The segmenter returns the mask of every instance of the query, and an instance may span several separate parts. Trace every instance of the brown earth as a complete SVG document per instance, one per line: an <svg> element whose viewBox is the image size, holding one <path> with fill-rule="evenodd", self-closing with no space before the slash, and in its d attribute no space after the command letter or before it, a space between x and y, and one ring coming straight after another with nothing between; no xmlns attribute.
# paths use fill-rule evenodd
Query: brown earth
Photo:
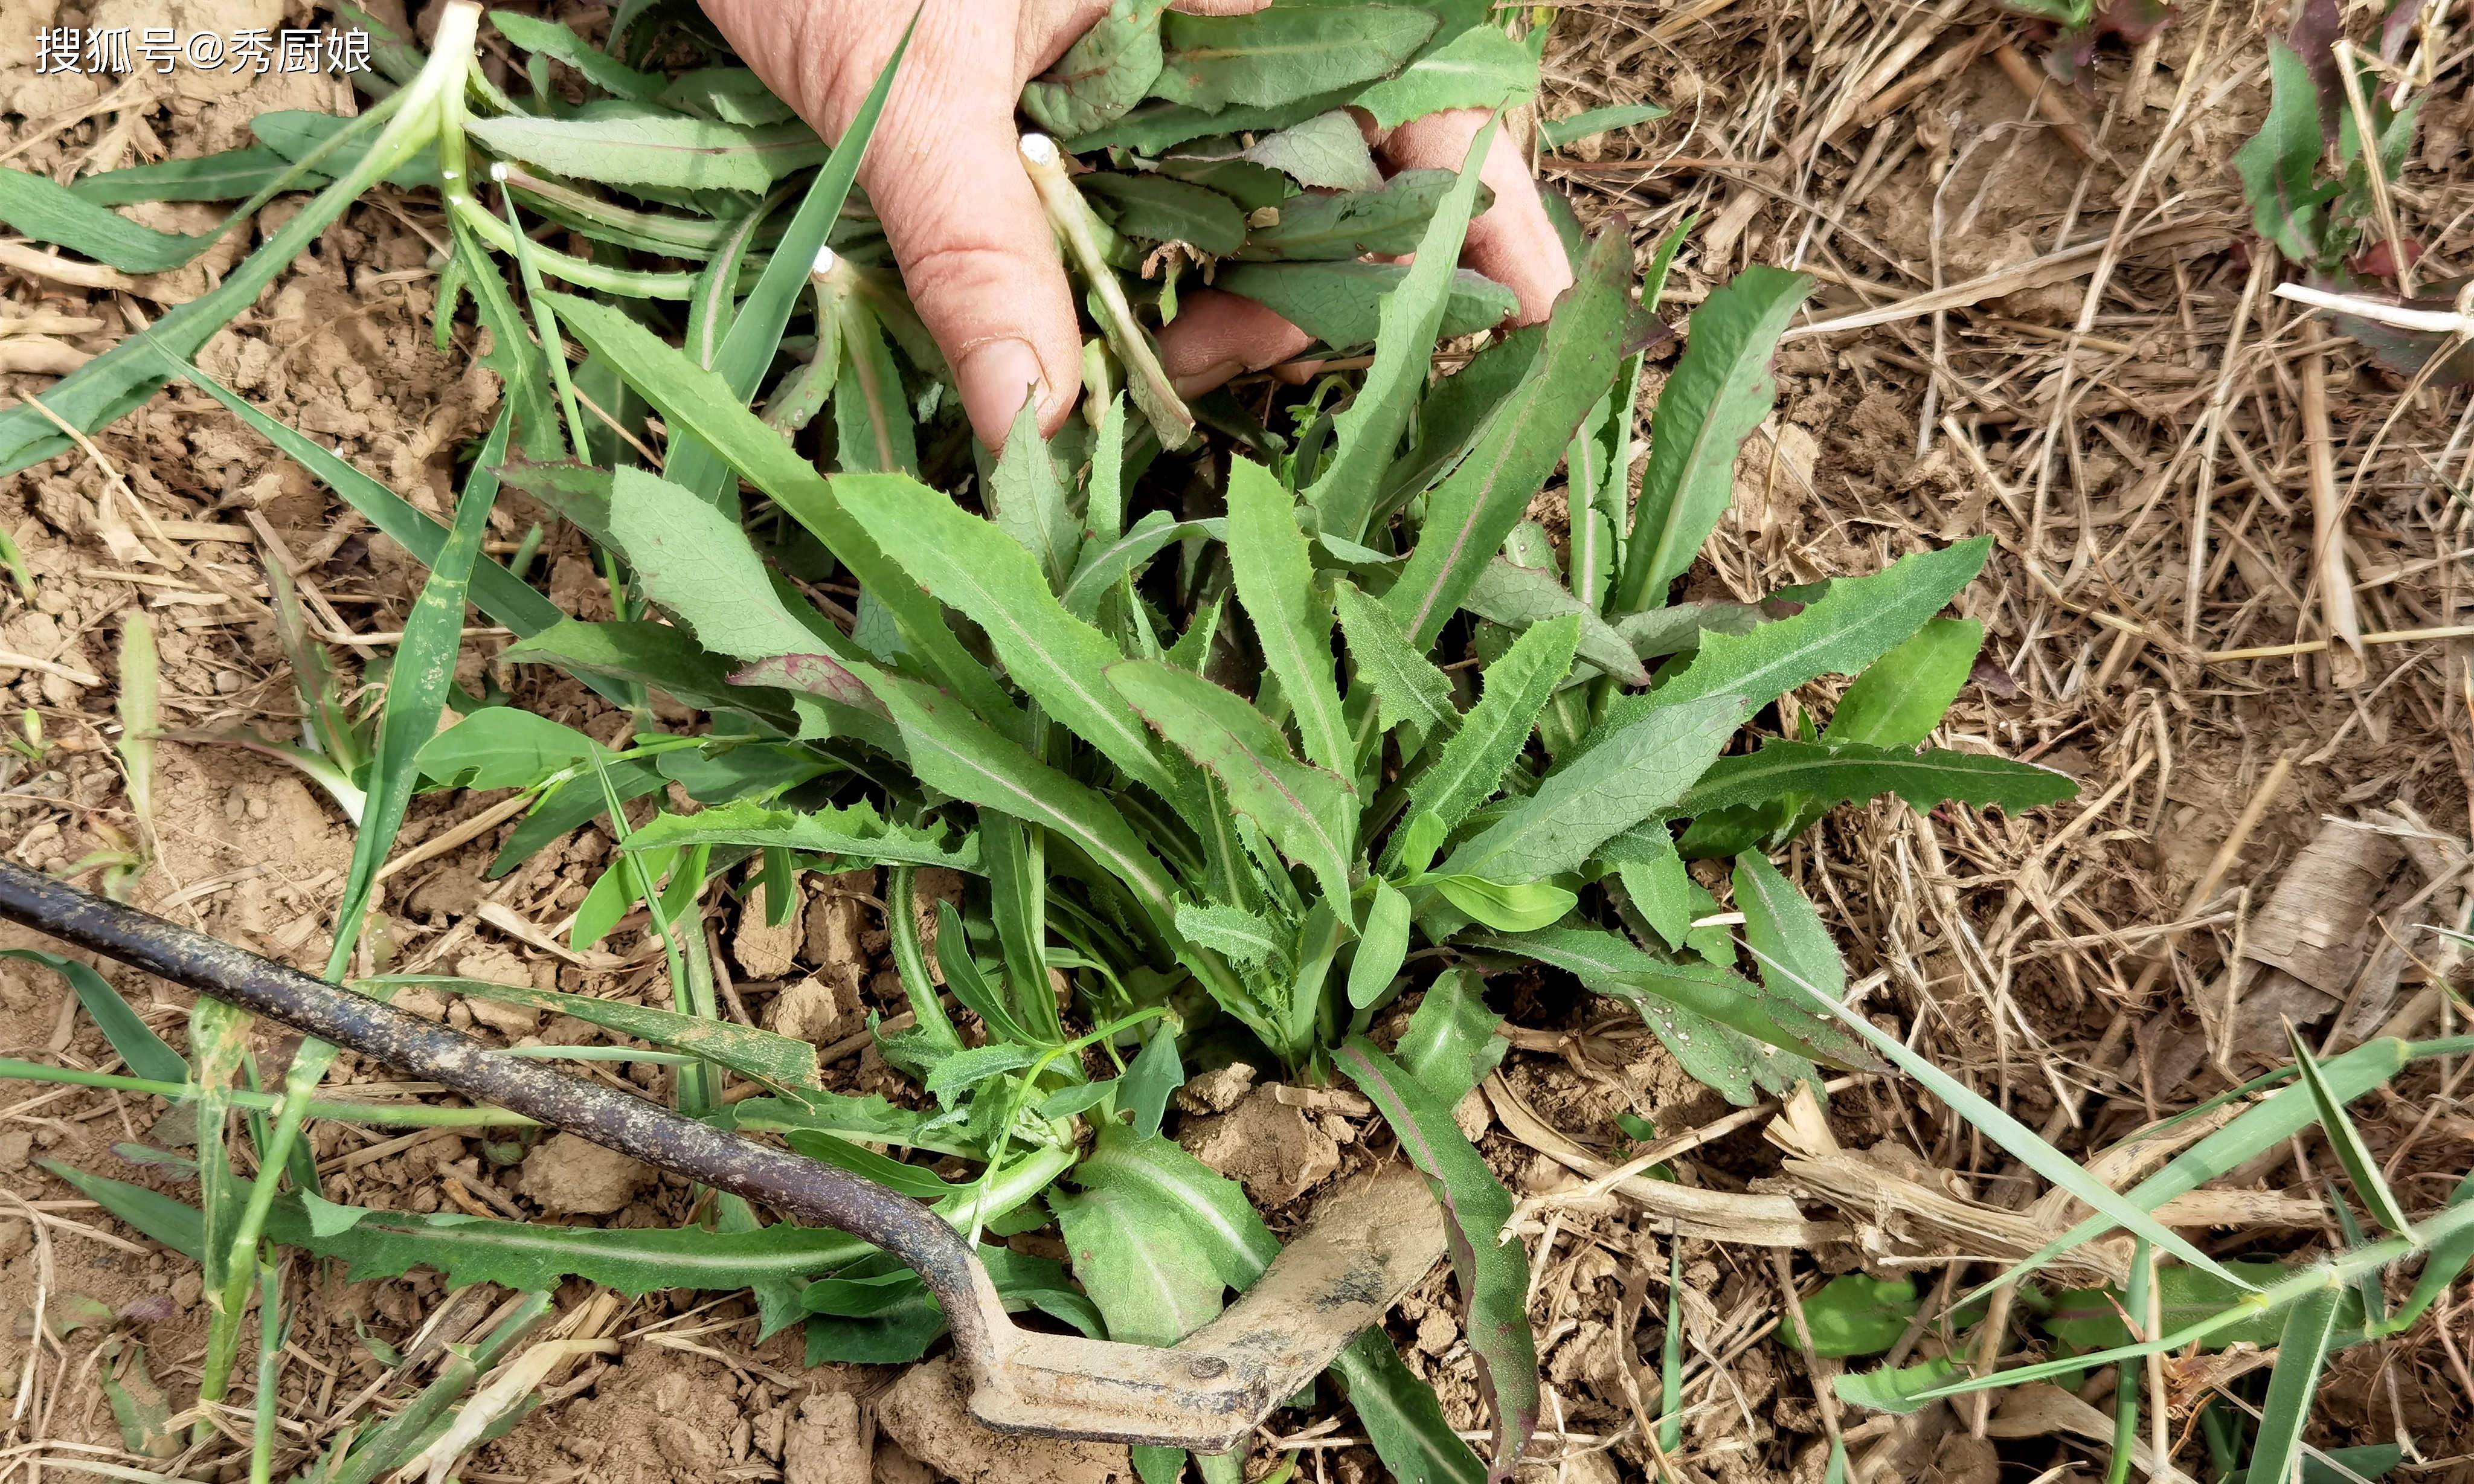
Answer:
<svg viewBox="0 0 2474 1484"><path fill-rule="evenodd" d="M1677 314L1743 264L1794 262L1818 278L1821 323L2122 234L2099 281L2093 253L1930 312L1794 338L1780 360L1780 410L1738 467L1736 500L1692 596L1749 597L1989 530L1996 555L1959 608L1988 625L1986 659L1943 736L2071 771L2081 800L2020 818L1884 804L1838 811L1783 863L1833 917L1869 1013L2076 1154L2251 1070L2219 1050L2276 1029L2248 992L2285 973L2362 1034L2438 1034L2464 964L2428 927L2464 921L2474 688L2463 636L2229 660L2221 652L2322 639L2324 599L2312 583L2315 442L2331 449L2348 559L2367 632L2452 629L2466 623L2464 394L2419 391L2383 435L2405 382L2248 282L2246 221L2229 158L2266 109L2262 40L2283 16L2195 5L2145 45L2105 44L2077 85L2034 81L2041 40L1984 6L1799 8L1742 0L1683 9L1568 5L1547 55L1550 116L1610 102L1661 101L1674 112L1545 161L1588 219L1621 209L1643 249L1691 211L1701 222L1667 296ZM158 630L165 728L289 740L299 710L267 609L257 523L273 535L349 675L401 623L418 565L199 393L180 388L0 491L36 596L0 598L0 721L40 720L40 756L0 752L0 838L12 860L58 871L148 848L134 901L299 965L319 961L352 839L341 814L282 763L229 743L159 742L150 819L134 814L116 754L117 645L133 612ZM1559 1201L1580 1177L1498 1125L1482 1145L1518 1197L1538 1275L1531 1309L1551 1391L1535 1477L1643 1478L1669 1304L1686 1339L1683 1473L1725 1483L1820 1476L1827 1419L1804 1355L1774 1339L1781 1272L1758 1247L1674 1237L1632 1196ZM927 1406L935 1370L802 1369L793 1338L755 1346L752 1305L692 1294L609 1304L571 1282L557 1306L597 1349L549 1375L536 1411L470 1459L465 1479L840 1479L925 1477L904 1443L960 1478L1014 1474ZM123 1448L98 1379L139 1347L178 1407L193 1393L206 1320L194 1268L107 1219L33 1162L46 1158L182 1193L179 1172L128 1162L113 1144L183 1145L155 1100L24 1083L0 1126L0 1303L22 1320L0 1343L12 1457ZM390 197L355 207L201 359L207 371L435 514L497 398L466 326L432 347L434 205ZM352 107L331 78L143 79L127 95L31 71L34 30L142 9L0 0L0 145L15 167L67 176L233 145L265 109ZM664 1004L658 952L629 924L587 965L507 934L507 921L552 927L580 902L610 844L593 829L490 882L499 826L391 880L378 946L394 968L448 970ZM1619 1112L1674 1135L1729 1115L1621 1008L1538 982L1512 986L1507 1089L1564 1139L1619 1160ZM294 1261L295 1347L280 1411L316 1439L408 1394L395 1352L479 1327L498 1295L453 1305L433 1275L351 1285ZM731 923L746 1015L830 1043L903 1002L885 973L881 882L813 881L799 935ZM2405 1338L2339 1357L2313 1442L2413 1441L2423 1479L2474 1478L2463 1287ZM385 1207L526 1215L604 1210L490 1140L317 1126L312 1140L336 1198ZM2005 1403L1989 1427L1942 1407L1906 1423L1843 1419L1861 1472L1987 1483L2103 1458ZM1832 1101L1830 1136L1997 1207L2030 1193L1972 1128L1901 1083L1865 1083ZM2464 56L2419 74L2426 129L2396 195L2434 279L2474 259ZM1188 1139L1249 1177L1375 1158L1348 1109L1304 1111L1244 1085L1183 1115ZM2411 1208L2435 1207L2467 1165L2461 1063L2419 1067L2355 1109ZM0 316L65 315L57 354L86 355L198 291L288 209L280 205L193 268L110 288L8 271ZM2314 984L2261 915L2332 818L2398 843L2358 898L2331 902ZM48 970L0 960L0 1055L97 1070L114 1056ZM1393 1330L1458 1425L1485 1425L1474 1366L1441 1273L1401 1306ZM1776 1187L1783 1162L1755 1120L1672 1158L1682 1182L1722 1196ZM1319 1478L1377 1478L1371 1453L1300 1435L1313 1419L1282 1413L1249 1472L1293 1457ZM1882 1221L1882 1250L1838 1240L1797 1266L1794 1281L1962 1251ZM577 685L500 672L532 708L607 737L625 723ZM2334 1164L2313 1141L2227 1181L2259 1197L2315 1195ZM555 526L541 554L552 596L576 613L605 599L578 537ZM182 0L183 30L306 23L302 4ZM2305 1250L2322 1241L2320 1213L2300 1229L2244 1219L2210 1239L2234 1256ZM590 1219L650 1227L688 1219L691 1192L661 1179ZM419 801L397 850L410 853L495 801L440 795ZM103 971L176 1044L186 1000L149 979ZM168 1466L183 1478L229 1478L246 1445L222 1436ZM484 1034L582 1041L595 1032L479 1016ZM870 1051L838 1068L867 1091L904 1087ZM503 552L540 513L511 496L492 518ZM1977 44L2006 37L2029 60L2028 93ZM152 225L195 231L210 207L133 207ZM34 1316L86 1313L114 1319L37 1341ZM329 1081L375 1092L396 1079L344 1058ZM2213 533L2193 593L2190 531L2202 504ZM0 398L39 394L48 372L0 375ZM473 680L504 640L484 632L466 650Z"/></svg>

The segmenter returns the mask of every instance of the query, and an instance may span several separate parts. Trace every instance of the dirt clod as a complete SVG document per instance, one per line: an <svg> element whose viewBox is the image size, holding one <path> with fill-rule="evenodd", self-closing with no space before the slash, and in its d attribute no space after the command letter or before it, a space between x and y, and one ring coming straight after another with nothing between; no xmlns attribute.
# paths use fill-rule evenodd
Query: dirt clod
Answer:
<svg viewBox="0 0 2474 1484"><path fill-rule="evenodd" d="M858 1402L848 1392L815 1392L804 1399L783 1438L782 1462L784 1484L866 1484L871 1471L871 1450Z"/></svg>
<svg viewBox="0 0 2474 1484"><path fill-rule="evenodd" d="M650 1167L570 1134L559 1133L536 1148L522 1162L522 1193L552 1214L606 1215L622 1209L655 1176Z"/></svg>
<svg viewBox="0 0 2474 1484"><path fill-rule="evenodd" d="M1135 1478L1125 1446L1064 1441L1001 1434L982 1426L969 1415L963 1384L945 1356L915 1366L878 1400L879 1424L911 1456L960 1484L1104 1484Z"/></svg>
<svg viewBox="0 0 2474 1484"><path fill-rule="evenodd" d="M1223 1174L1241 1180L1257 1205L1273 1206L1286 1204L1339 1169L1339 1147L1305 1110L1279 1102L1269 1087L1257 1087L1226 1113L1187 1119L1178 1139L1199 1160Z"/></svg>

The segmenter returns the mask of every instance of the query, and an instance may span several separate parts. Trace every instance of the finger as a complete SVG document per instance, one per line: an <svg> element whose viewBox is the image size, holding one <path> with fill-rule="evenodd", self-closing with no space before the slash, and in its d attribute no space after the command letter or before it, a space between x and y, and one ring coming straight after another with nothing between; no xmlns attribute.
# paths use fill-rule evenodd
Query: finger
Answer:
<svg viewBox="0 0 2474 1484"><path fill-rule="evenodd" d="M1260 370L1290 359L1314 342L1311 336L1254 301L1223 291L1201 290L1180 296L1178 315L1160 330L1157 340L1161 362L1180 397L1193 397L1215 388L1241 373Z"/></svg>
<svg viewBox="0 0 2474 1484"><path fill-rule="evenodd" d="M1079 381L1080 341L1073 301L1045 214L1018 158L1014 121L1017 0L939 0L925 9L861 166L860 178L884 225L913 306L950 362L971 426L987 448L999 449L1026 399L1035 397L1042 431L1052 433L1071 411ZM812 0L801 6L754 0L710 0L709 14L764 80L829 137L839 137L900 38L909 10L872 0Z"/></svg>
<svg viewBox="0 0 2474 1484"><path fill-rule="evenodd" d="M1515 292L1519 302L1518 322L1531 324L1545 318L1557 296L1572 283L1571 272L1561 239L1547 216L1535 182L1518 146L1508 133L1498 131L1480 167L1480 178L1494 195L1492 207L1469 224L1463 254L1466 264ZM1470 109L1446 111L1403 123L1382 144L1383 155L1397 168L1460 168L1476 134L1490 116L1487 110Z"/></svg>

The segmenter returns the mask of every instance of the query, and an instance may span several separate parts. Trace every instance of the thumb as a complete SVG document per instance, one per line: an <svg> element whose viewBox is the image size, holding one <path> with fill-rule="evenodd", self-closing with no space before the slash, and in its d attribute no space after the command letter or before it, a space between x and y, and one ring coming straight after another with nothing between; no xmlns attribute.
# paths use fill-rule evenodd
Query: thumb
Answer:
<svg viewBox="0 0 2474 1484"><path fill-rule="evenodd" d="M879 163L862 173L914 307L952 365L966 412L982 444L999 449L1027 398L1035 398L1042 434L1053 432L1071 410L1079 383L1081 338L1069 288L1048 221L1019 158L1011 114L971 117L977 110L957 108L922 137L898 126L869 154ZM1004 81L993 77L984 86L1001 89Z"/></svg>
<svg viewBox="0 0 2474 1484"><path fill-rule="evenodd" d="M1079 382L1080 341L1075 308L1051 230L1019 158L1012 109L1019 0L935 0L918 12L915 31L861 162L860 179L882 222L913 305L948 360L973 428L989 449L999 449L1027 398L1035 397L1042 432L1053 432L1071 410ZM778 5L769 0L706 0L709 14L761 75L826 136L838 138L898 40L910 8L876 0L819 0Z"/></svg>

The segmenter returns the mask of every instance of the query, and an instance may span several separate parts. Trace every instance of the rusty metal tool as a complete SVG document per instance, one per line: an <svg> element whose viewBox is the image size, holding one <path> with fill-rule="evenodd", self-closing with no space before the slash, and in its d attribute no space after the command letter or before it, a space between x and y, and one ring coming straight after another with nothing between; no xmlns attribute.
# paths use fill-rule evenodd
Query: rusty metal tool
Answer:
<svg viewBox="0 0 2474 1484"><path fill-rule="evenodd" d="M1168 1349L1029 1330L1014 1324L968 1242L926 1206L873 1181L531 1060L500 1056L474 1038L155 916L0 861L0 915L364 1056L472 1100L511 1110L661 1168L874 1243L916 1270L942 1305L978 1420L1005 1431L1223 1451L1239 1444L1275 1405L1299 1391L1436 1264L1445 1249L1442 1213L1419 1175L1396 1166L1326 1199L1260 1281L1214 1323Z"/></svg>

